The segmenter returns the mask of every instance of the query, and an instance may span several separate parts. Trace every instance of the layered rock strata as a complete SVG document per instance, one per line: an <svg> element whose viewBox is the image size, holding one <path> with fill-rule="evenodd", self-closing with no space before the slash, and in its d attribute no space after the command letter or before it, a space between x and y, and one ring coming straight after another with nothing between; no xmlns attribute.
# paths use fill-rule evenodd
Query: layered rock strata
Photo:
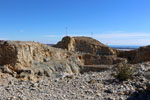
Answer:
<svg viewBox="0 0 150 100"><path fill-rule="evenodd" d="M78 56L78 54L55 48L42 44L35 42L28 42L10 41L0 41L0 65L3 67L0 67L3 72L5 72L9 73L13 75L16 74L16 77L23 77L27 75L37 76L41 76L43 75L50 76L52 72L53 73L64 73L62 72L71 73L78 73L79 71L79 65L82 65L82 63ZM18 76L18 75L22 75L23 76ZM32 76L28 76L30 77Z"/></svg>
<svg viewBox="0 0 150 100"><path fill-rule="evenodd" d="M138 63L150 61L150 46L143 46L145 47L140 47L140 48L136 50L126 51L118 51L118 57L126 58L127 59L129 63L135 63L133 64Z"/></svg>
<svg viewBox="0 0 150 100"><path fill-rule="evenodd" d="M73 51L80 52L89 53L95 55L114 55L116 54L116 50L113 49L103 44L96 40L89 37L71 37L67 36L65 37L59 42L55 45L53 46L58 48L67 49L69 51Z"/></svg>

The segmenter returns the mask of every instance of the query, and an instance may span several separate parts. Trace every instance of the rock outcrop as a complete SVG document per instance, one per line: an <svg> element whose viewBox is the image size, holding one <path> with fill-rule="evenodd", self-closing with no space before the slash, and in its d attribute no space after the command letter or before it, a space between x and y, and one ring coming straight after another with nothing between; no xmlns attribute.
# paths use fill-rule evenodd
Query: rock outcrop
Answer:
<svg viewBox="0 0 150 100"><path fill-rule="evenodd" d="M137 51L138 50L125 51L120 51L122 50L118 51L120 50L117 51L117 56L123 58L127 59L128 63L132 63L134 58L135 58Z"/></svg>
<svg viewBox="0 0 150 100"><path fill-rule="evenodd" d="M103 44L96 40L89 37L71 37L67 36L62 39L63 40L59 42L55 45L53 46L58 48L67 49L69 51L79 52L81 53L81 57L80 57L82 61L83 61L85 65L98 65L103 64L110 65L122 62L126 62L126 59L122 58L120 58L116 56L117 50L111 48Z"/></svg>
<svg viewBox="0 0 150 100"><path fill-rule="evenodd" d="M74 73L78 73L82 70L83 66L85 70L90 68L88 67L83 65L97 65L104 64L108 65L115 64L120 62L124 62L125 60L121 58L117 58L117 57L113 55L105 56L104 54L111 54L115 53L110 51L114 49L112 49L102 44L97 45L99 42L90 38L89 40L93 41L93 44L87 44L90 42L86 42L85 48L90 48L86 50L88 51L86 52L82 47L82 44L84 47L84 41L87 41L86 38L82 37L78 39L76 40L76 38L73 39L69 37L66 37L68 42L69 41L73 41L75 42L70 42L69 46L65 40L66 43L62 44L62 47L66 48L67 50L51 47L50 46L35 42L30 42L10 41L0 41L0 63L1 67L0 68L1 72L10 74L11 75L18 78L22 78L26 80L30 79L32 80L38 78L42 76L53 76L51 75L58 76L62 75L65 73L73 74ZM101 56L99 55L94 54L94 49L98 54L100 48L103 52L100 52ZM87 53L76 52L72 52L72 51L81 50L81 48L84 50L82 51ZM96 47L92 49L91 45ZM100 68L96 67L92 67L95 69ZM76 44L73 44L77 42L76 46L73 46ZM81 46L79 45L81 42ZM105 47L106 51L104 49ZM79 44L77 41L78 40ZM107 52L108 49L108 53Z"/></svg>
<svg viewBox="0 0 150 100"><path fill-rule="evenodd" d="M99 64L107 65L111 65L121 63L121 62L125 63L128 61L126 59L118 57L113 55L107 56L106 55L102 56L89 54L83 54L82 56L82 60L84 63L84 65L101 65Z"/></svg>
<svg viewBox="0 0 150 100"><path fill-rule="evenodd" d="M150 46L144 46L146 47L141 47L137 50L135 51L136 53L135 57L132 61L132 63L138 63L150 61Z"/></svg>
<svg viewBox="0 0 150 100"><path fill-rule="evenodd" d="M101 65L111 65L123 62L127 62L132 63L139 63L143 62L150 61L150 46L142 47L137 50L127 51L118 51L108 47L95 40L91 38L85 37L64 37L62 41L58 43L55 47L59 47L59 48L55 48L47 45L36 42L30 42L8 41L0 41L0 72L7 73L13 76L18 78L33 79L38 78L41 76L52 76L63 75L66 73L72 74L75 73L80 73L81 69L87 70L91 69L93 66L93 70L101 70ZM62 49L58 49L60 48L64 48ZM66 50L62 50L64 49L68 49Z"/></svg>
<svg viewBox="0 0 150 100"><path fill-rule="evenodd" d="M62 41L59 42L55 45L53 46L55 47L70 50L68 51L73 51L80 52L89 53L95 55L114 55L116 54L116 50L113 49L103 44L96 40L89 37L71 37L67 36L63 38Z"/></svg>
<svg viewBox="0 0 150 100"><path fill-rule="evenodd" d="M138 63L150 61L150 46L146 46L144 47L140 47L140 48L136 50L126 51L118 51L118 57L120 57L128 59L129 64L130 63L135 63L133 64Z"/></svg>
<svg viewBox="0 0 150 100"><path fill-rule="evenodd" d="M122 51L113 49L107 46L96 40L89 37L72 37L66 36L59 42L55 45L53 46L58 48L67 49L68 51L72 51L86 53L82 55L83 61L84 59L85 64L91 65L106 64L114 64L122 62L127 62L125 61L127 58L128 63L139 63L143 62L150 61L150 46L142 47L136 50L126 51Z"/></svg>
<svg viewBox="0 0 150 100"><path fill-rule="evenodd" d="M17 77L26 77L26 76L31 78L32 75L33 79L35 76L40 76L44 75L49 76L52 74L50 73L78 73L79 71L79 66L83 64L82 63L77 53L74 53L70 52L60 49L55 48L42 44L34 42L28 42L10 41L0 41L0 65L3 67L0 67L0 68L2 71L3 72L9 73ZM31 76L28 76L29 75Z"/></svg>

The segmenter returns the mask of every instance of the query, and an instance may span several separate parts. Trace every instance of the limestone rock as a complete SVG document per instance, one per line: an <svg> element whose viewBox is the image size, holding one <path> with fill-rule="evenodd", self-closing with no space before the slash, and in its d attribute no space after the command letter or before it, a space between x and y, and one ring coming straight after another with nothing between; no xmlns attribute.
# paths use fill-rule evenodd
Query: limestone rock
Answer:
<svg viewBox="0 0 150 100"><path fill-rule="evenodd" d="M28 42L10 41L0 41L0 65L4 67L1 67L3 71L14 74L13 73L15 72L23 77L25 77L28 75L33 76L33 74L38 76L43 75L50 76L52 72L53 73L61 73L65 72L72 73L78 73L79 71L79 65L83 64L82 63L78 56L78 54L67 51L60 49L54 48L40 43L34 42Z"/></svg>
<svg viewBox="0 0 150 100"><path fill-rule="evenodd" d="M144 47L140 47L140 48L136 50L126 51L118 51L117 55L118 53L118 57L127 58L130 64L131 63L138 63L150 61L150 46L146 46Z"/></svg>
<svg viewBox="0 0 150 100"><path fill-rule="evenodd" d="M59 42L55 45L53 46L55 47L69 50L70 51L74 51L88 53L96 55L114 55L116 54L116 50L113 49L107 46L92 38L88 37L71 37L67 36L63 38L62 41Z"/></svg>
<svg viewBox="0 0 150 100"><path fill-rule="evenodd" d="M135 58L133 59L132 63L138 63L150 61L150 46L146 46L144 47L140 47L136 52Z"/></svg>
<svg viewBox="0 0 150 100"><path fill-rule="evenodd" d="M126 59L117 57L112 55L108 56L104 55L104 56L95 55L89 54L83 54L82 57L83 60L81 61L83 61L85 65L100 65L101 64L110 65L119 63L124 62L126 63L128 61Z"/></svg>
<svg viewBox="0 0 150 100"><path fill-rule="evenodd" d="M69 51L79 52L82 54L80 54L81 56L79 57L82 62L84 62L85 65L96 65L103 64L110 65L119 63L124 62L126 62L126 59L117 57L116 54L118 51L107 46L92 38L88 37L71 37L67 36L63 38L62 41L59 42L55 45L53 46L58 48L67 49Z"/></svg>
<svg viewBox="0 0 150 100"><path fill-rule="evenodd" d="M122 58L126 58L127 59L129 63L131 63L135 57L137 52L137 50L125 51L117 50L117 56Z"/></svg>

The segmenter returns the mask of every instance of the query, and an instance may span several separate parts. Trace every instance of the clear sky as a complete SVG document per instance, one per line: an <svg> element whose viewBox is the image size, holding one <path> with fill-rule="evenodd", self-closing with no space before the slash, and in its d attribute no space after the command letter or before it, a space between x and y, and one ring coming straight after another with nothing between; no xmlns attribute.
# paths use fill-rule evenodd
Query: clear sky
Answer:
<svg viewBox="0 0 150 100"><path fill-rule="evenodd" d="M78 35L81 36L91 36L97 39L105 44L112 45L146 45L150 44L150 0L0 0L0 39L13 40L19 40L28 41L26 40L34 41L38 41L44 43L55 43L61 39L65 34L65 27L68 27L68 31L67 35L74 36Z"/></svg>

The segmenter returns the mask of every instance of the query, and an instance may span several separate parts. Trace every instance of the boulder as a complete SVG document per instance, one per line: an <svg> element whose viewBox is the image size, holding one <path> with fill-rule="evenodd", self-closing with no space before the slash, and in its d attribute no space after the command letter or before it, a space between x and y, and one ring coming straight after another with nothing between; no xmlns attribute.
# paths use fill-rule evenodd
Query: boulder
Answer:
<svg viewBox="0 0 150 100"><path fill-rule="evenodd" d="M78 52L89 53L95 55L114 55L116 54L116 50L113 49L109 47L94 39L89 37L71 37L67 36L65 37L59 42L55 45L53 46L55 47L69 50L70 51L74 51Z"/></svg>

